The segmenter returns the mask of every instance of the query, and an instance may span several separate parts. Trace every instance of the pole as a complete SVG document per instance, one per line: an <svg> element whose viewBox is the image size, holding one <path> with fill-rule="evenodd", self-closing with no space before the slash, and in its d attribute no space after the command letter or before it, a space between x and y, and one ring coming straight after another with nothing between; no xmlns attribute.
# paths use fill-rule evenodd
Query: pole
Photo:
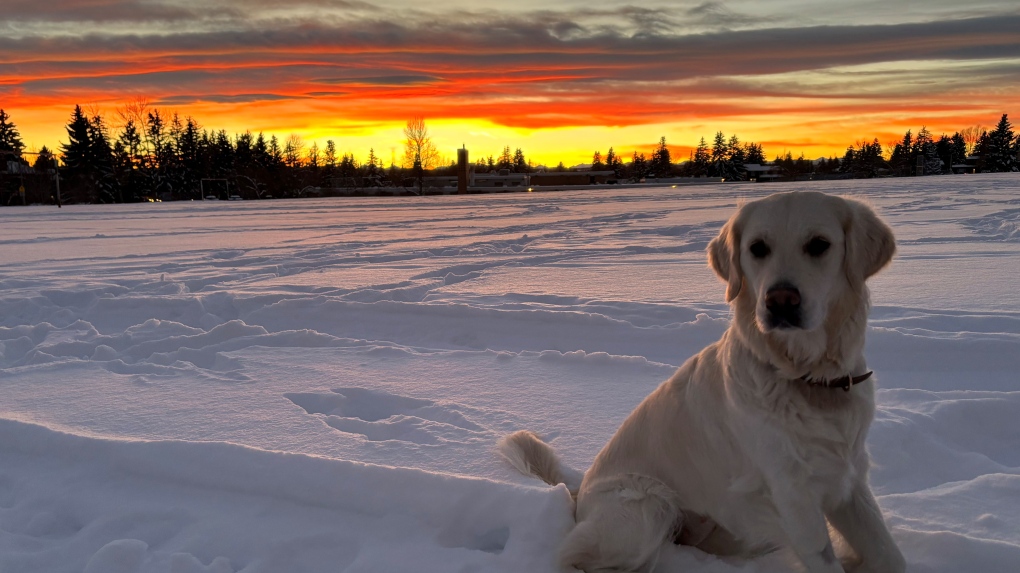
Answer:
<svg viewBox="0 0 1020 573"><path fill-rule="evenodd" d="M59 161L54 155L53 160L55 168L56 190L56 200L58 208L61 208L60 178L59 175Z"/></svg>

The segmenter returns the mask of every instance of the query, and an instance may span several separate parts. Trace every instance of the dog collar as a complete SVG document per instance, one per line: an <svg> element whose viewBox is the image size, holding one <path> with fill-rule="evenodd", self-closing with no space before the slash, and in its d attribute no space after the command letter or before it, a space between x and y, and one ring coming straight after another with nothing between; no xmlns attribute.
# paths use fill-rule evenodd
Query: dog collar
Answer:
<svg viewBox="0 0 1020 573"><path fill-rule="evenodd" d="M802 376L801 380L813 386L820 386L830 388L841 388L845 391L849 392L852 386L868 380L873 375L873 371L869 371L856 377L849 374L847 376L832 380L819 380L811 379L808 375Z"/></svg>

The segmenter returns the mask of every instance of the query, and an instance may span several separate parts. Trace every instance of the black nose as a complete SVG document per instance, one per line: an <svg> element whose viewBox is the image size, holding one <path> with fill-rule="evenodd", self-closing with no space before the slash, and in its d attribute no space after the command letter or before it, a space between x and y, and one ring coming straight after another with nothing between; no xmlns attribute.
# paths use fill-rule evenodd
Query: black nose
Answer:
<svg viewBox="0 0 1020 573"><path fill-rule="evenodd" d="M769 325L774 328L799 328L801 324L801 314L800 309L801 297L798 289L791 284L783 282L772 286L766 293L765 302L769 317Z"/></svg>

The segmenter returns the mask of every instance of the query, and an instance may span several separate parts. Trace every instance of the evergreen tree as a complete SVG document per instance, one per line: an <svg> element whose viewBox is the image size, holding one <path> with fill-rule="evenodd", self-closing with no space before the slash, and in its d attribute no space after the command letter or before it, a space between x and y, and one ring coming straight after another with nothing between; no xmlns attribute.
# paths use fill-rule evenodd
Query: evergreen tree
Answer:
<svg viewBox="0 0 1020 573"><path fill-rule="evenodd" d="M602 157L600 152L596 150L594 153L591 165L591 170L596 171L603 170L605 166L603 162Z"/></svg>
<svg viewBox="0 0 1020 573"><path fill-rule="evenodd" d="M141 167L143 160L143 148L142 137L133 119L128 119L124 125L118 138L117 142L121 145L126 156L127 168L133 170Z"/></svg>
<svg viewBox="0 0 1020 573"><path fill-rule="evenodd" d="M762 145L756 144L752 142L752 143L745 144L744 153L744 160L745 164L755 164L762 165L766 163L766 161Z"/></svg>
<svg viewBox="0 0 1020 573"><path fill-rule="evenodd" d="M639 180L646 177L648 174L648 166L646 158L643 153L639 154L636 150L633 154L632 161L630 167L630 177L634 180Z"/></svg>
<svg viewBox="0 0 1020 573"><path fill-rule="evenodd" d="M972 154L978 157L977 164L977 171L982 172L989 171L989 153L991 149L990 134L986 130L978 137L973 146L972 150Z"/></svg>
<svg viewBox="0 0 1020 573"><path fill-rule="evenodd" d="M722 131L718 131L715 135L711 155L711 161L714 163L720 161L725 160L728 148L726 144L726 139L724 134Z"/></svg>
<svg viewBox="0 0 1020 573"><path fill-rule="evenodd" d="M993 172L1006 172L1018 170L1017 161L1016 138L1007 114L1003 114L997 126L988 135L988 140L984 152L986 169Z"/></svg>
<svg viewBox="0 0 1020 573"><path fill-rule="evenodd" d="M622 162L615 153L613 147L610 147L606 155L605 163L608 170L612 170L616 176L619 176L622 166Z"/></svg>
<svg viewBox="0 0 1020 573"><path fill-rule="evenodd" d="M841 164L841 172L853 174L854 177L861 177L868 178L877 176L879 170L884 168L886 164L883 158L882 146L876 137L871 143L864 141L857 141L856 148L849 146Z"/></svg>
<svg viewBox="0 0 1020 573"><path fill-rule="evenodd" d="M705 141L704 137L702 137L693 155L692 162L692 171L691 175L697 177L702 177L708 175L712 161L712 157L709 152L708 147Z"/></svg>
<svg viewBox="0 0 1020 573"><path fill-rule="evenodd" d="M368 159L366 165L366 174L370 177L376 177L381 174L380 164L379 166L380 161L374 153L374 148L370 148Z"/></svg>
<svg viewBox="0 0 1020 573"><path fill-rule="evenodd" d="M90 201L89 191L91 184L90 158L91 152L91 132L89 122L82 110L80 105L76 105L66 129L68 136L68 143L60 145L66 172L64 179L64 193L68 202L85 202Z"/></svg>
<svg viewBox="0 0 1020 573"><path fill-rule="evenodd" d="M337 164L337 154L336 145L334 141L331 139L326 141L326 146L323 155L323 165L327 168L335 168ZM374 150L370 150L371 162L375 164Z"/></svg>
<svg viewBox="0 0 1020 573"><path fill-rule="evenodd" d="M914 175L914 167L916 163L912 132L909 129L905 134L903 140L894 147L889 160L890 168L898 175Z"/></svg>
<svg viewBox="0 0 1020 573"><path fill-rule="evenodd" d="M68 138L68 144L62 144L61 148L64 159L64 164L71 170L83 169L89 164L90 144L90 132L89 123L80 105L76 105L69 123L66 127Z"/></svg>
<svg viewBox="0 0 1020 573"><path fill-rule="evenodd" d="M40 150L32 166L37 172L44 173L48 170L54 168L54 158L52 153L45 144Z"/></svg>
<svg viewBox="0 0 1020 573"><path fill-rule="evenodd" d="M715 136L710 159L710 164L708 168L708 175L728 179L740 179L743 175L743 167L742 160L739 170L733 162L732 149L723 132L719 131ZM734 135L730 140L734 142L734 146L739 146L739 142Z"/></svg>
<svg viewBox="0 0 1020 573"><path fill-rule="evenodd" d="M949 167L960 164L965 164L967 157L967 145L964 136L959 132L957 132L950 138L951 142L951 147Z"/></svg>
<svg viewBox="0 0 1020 573"><path fill-rule="evenodd" d="M530 167L523 151L521 148L516 148L513 159L513 171L519 173L526 173L531 171Z"/></svg>
<svg viewBox="0 0 1020 573"><path fill-rule="evenodd" d="M4 109L0 108L0 170L6 169L6 161L24 161L22 155L24 147L20 134L14 123L10 121L10 117Z"/></svg>
<svg viewBox="0 0 1020 573"><path fill-rule="evenodd" d="M511 170L513 166L513 156L510 149L510 146L505 146L501 154L498 159L497 168L501 170Z"/></svg>
<svg viewBox="0 0 1020 573"><path fill-rule="evenodd" d="M654 175L658 177L668 177L672 175L672 161L670 153L666 143L666 139L663 135L660 140L659 145L653 152L648 170Z"/></svg>
<svg viewBox="0 0 1020 573"><path fill-rule="evenodd" d="M738 137L735 133L729 139L727 143L726 174L722 176L729 180L742 180L746 179L746 171L745 166L746 158L744 149L740 144Z"/></svg>
<svg viewBox="0 0 1020 573"><path fill-rule="evenodd" d="M113 151L109 141L108 131L102 116L97 114L89 121L90 141L89 155L91 162L90 169L94 186L93 200L103 203L123 202L119 181L115 175Z"/></svg>
<svg viewBox="0 0 1020 573"><path fill-rule="evenodd" d="M943 133L940 138L935 142L936 154L941 162L942 172L951 172L951 167L953 163L953 144L951 138Z"/></svg>
<svg viewBox="0 0 1020 573"><path fill-rule="evenodd" d="M322 157L317 142L314 142L309 148L306 158L306 165L314 171L318 169L321 165Z"/></svg>
<svg viewBox="0 0 1020 573"><path fill-rule="evenodd" d="M283 152L282 152L277 136L272 134L267 148L269 163L269 167L279 166L284 164Z"/></svg>
<svg viewBox="0 0 1020 573"><path fill-rule="evenodd" d="M919 162L915 158L915 164L920 167L920 175L927 175L938 174L942 172L942 162L938 157L936 145L930 133L923 125L915 139L913 157L920 158Z"/></svg>
<svg viewBox="0 0 1020 573"><path fill-rule="evenodd" d="M341 158L338 169L340 177L349 183L357 176L359 168L357 161L353 154L344 153Z"/></svg>

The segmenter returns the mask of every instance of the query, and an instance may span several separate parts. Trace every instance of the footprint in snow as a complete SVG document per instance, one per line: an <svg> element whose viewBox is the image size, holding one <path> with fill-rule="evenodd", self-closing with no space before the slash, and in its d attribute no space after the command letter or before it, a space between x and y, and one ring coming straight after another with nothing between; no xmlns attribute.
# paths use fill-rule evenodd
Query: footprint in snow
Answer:
<svg viewBox="0 0 1020 573"><path fill-rule="evenodd" d="M461 412L465 407L454 404L441 404L428 400L414 398L361 388L338 388L326 393L285 393L286 397L309 414L319 417L329 426L341 432L363 435L368 441L400 441L423 445L433 445L451 442L463 443L486 439L489 430L471 421Z"/></svg>

